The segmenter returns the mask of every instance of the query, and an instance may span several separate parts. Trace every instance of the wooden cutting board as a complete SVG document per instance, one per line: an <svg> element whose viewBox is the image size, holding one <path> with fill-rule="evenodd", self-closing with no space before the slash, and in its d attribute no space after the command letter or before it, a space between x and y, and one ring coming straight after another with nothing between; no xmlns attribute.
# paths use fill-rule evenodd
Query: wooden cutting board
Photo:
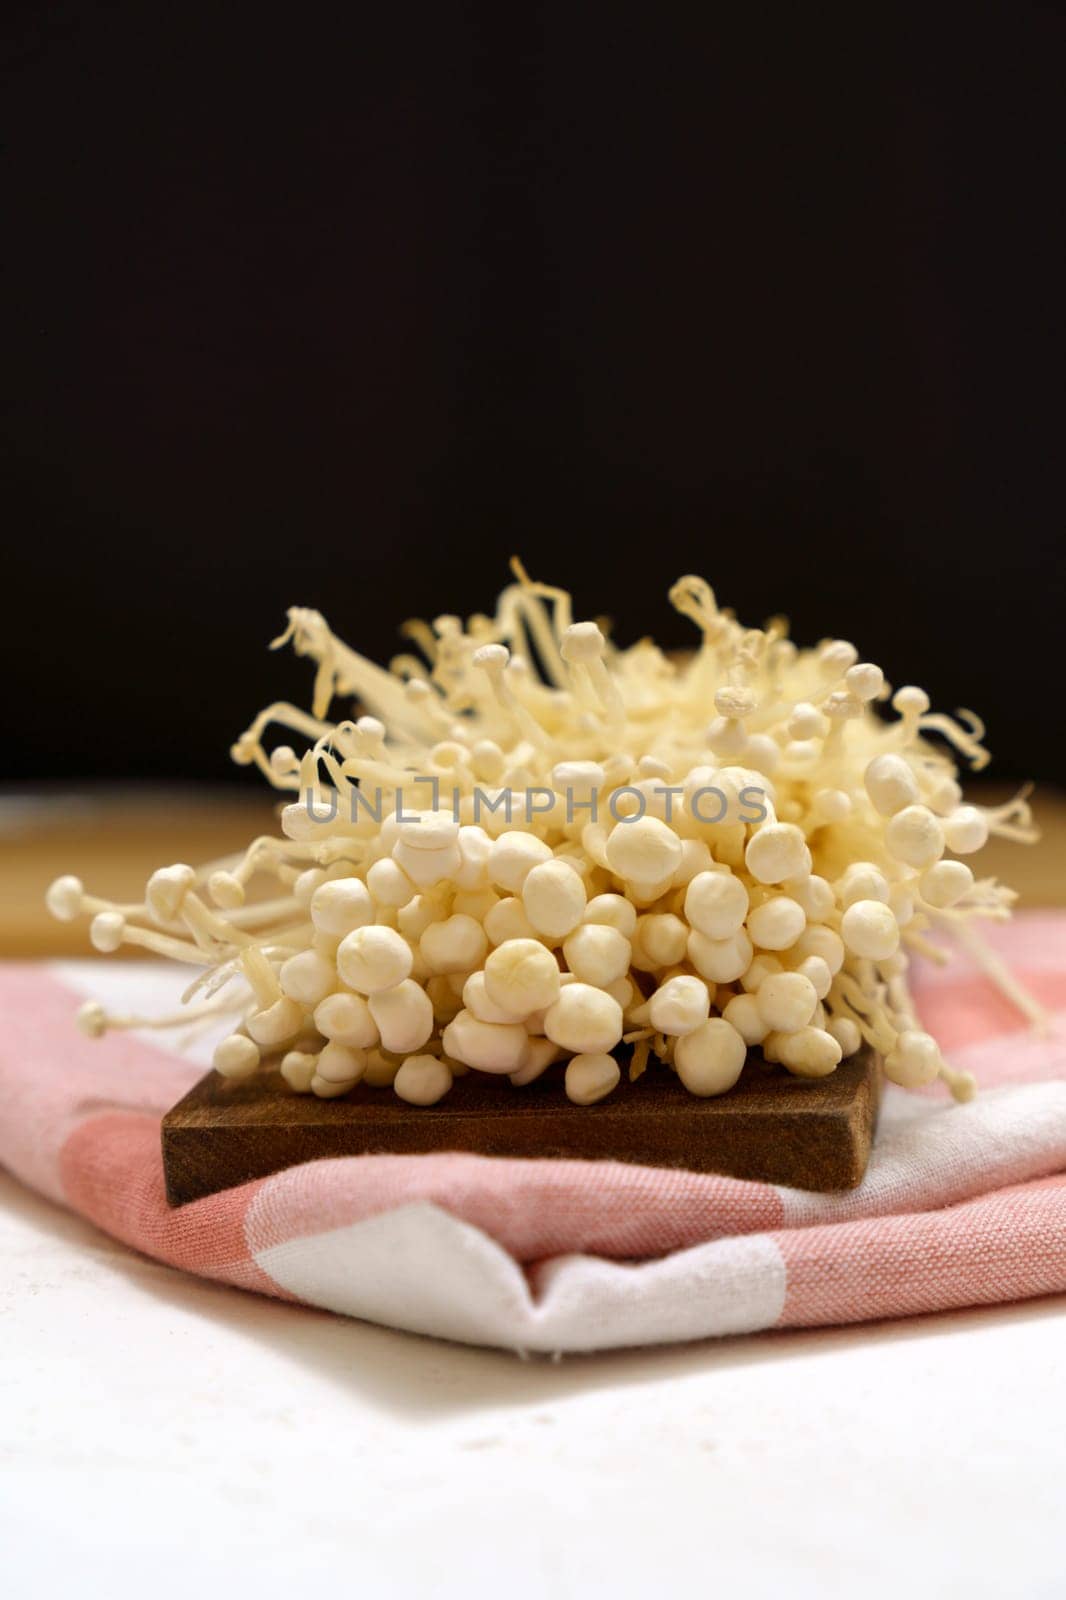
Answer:
<svg viewBox="0 0 1066 1600"><path fill-rule="evenodd" d="M735 1089L722 1096L701 1100L687 1093L670 1072L652 1065L635 1083L623 1083L613 1095L593 1107L577 1107L566 1098L559 1075L552 1073L520 1090L504 1079L473 1072L459 1079L439 1104L423 1109L401 1102L391 1090L359 1085L343 1098L328 1100L292 1093L275 1068L238 1082L209 1072L162 1120L162 1142L168 1201L174 1206L309 1160L372 1153L418 1154L456 1150L490 1156L604 1159L722 1174L821 1191L850 1189L860 1182L868 1161L879 1105L881 1073L878 1058L866 1049L821 1080L804 1080L768 1068L753 1050Z"/></svg>

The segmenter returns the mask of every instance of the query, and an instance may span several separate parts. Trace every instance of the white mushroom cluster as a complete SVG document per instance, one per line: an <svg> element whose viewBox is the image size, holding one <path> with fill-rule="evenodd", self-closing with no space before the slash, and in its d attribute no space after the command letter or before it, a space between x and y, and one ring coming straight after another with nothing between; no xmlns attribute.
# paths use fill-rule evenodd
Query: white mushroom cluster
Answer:
<svg viewBox="0 0 1066 1600"><path fill-rule="evenodd" d="M1024 796L998 809L964 803L950 749L979 769L988 761L976 716L935 714L920 688L889 689L880 670L841 639L798 650L781 619L747 630L692 576L677 582L670 599L701 636L692 654L672 659L647 639L620 650L597 622L574 621L567 593L529 580L519 565L494 614L405 625L417 650L383 670L338 641L319 614L294 608L282 639L317 665L312 711L272 704L237 741L232 754L288 794L279 836L257 838L239 859L157 870L140 905L112 905L67 876L51 886L47 903L58 918L91 914L91 942L102 952L133 944L205 969L189 989L201 1012L232 1008L236 1024L214 1055L219 1073L244 1078L274 1055L292 1089L332 1098L363 1081L428 1107L468 1070L502 1076L521 1088L558 1066L571 1101L590 1106L658 1061L697 1096L718 1095L736 1084L750 1047L793 1075L821 1078L867 1043L882 1054L889 1079L910 1087L941 1078L959 1100L973 1094L973 1079L950 1069L914 1014L906 977L912 953L945 959L952 938L980 956L973 921L1008 916L1012 892L974 874L967 860L993 832L1024 841L1035 837ZM139 1023L90 1003L81 1016L88 1033ZM1025 1010L1032 1005L989 957L987 968ZM273 724L303 742L266 748L263 735ZM245 899L252 878L274 880L270 898ZM327 720L336 697L352 701L353 720Z"/></svg>

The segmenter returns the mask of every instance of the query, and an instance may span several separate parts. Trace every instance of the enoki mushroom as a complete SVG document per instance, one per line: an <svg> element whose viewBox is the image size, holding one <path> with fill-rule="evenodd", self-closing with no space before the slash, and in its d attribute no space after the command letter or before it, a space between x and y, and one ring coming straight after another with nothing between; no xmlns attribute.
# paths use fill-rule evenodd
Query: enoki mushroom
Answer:
<svg viewBox="0 0 1066 1600"><path fill-rule="evenodd" d="M163 867L149 878L143 903L114 905L63 876L48 891L48 907L60 919L91 915L90 939L101 952L132 944L202 969L187 993L200 1017L228 1007L235 1023L214 1054L219 1073L244 1078L274 1052L292 1089L331 1098L366 1080L420 1106L436 1103L467 1070L507 1076L519 1088L560 1065L570 1100L587 1106L617 1089L627 1054L631 1079L657 1060L697 1096L720 1094L736 1083L749 1047L796 1076L823 1077L867 1043L882 1053L888 1078L907 1087L942 1079L960 1101L974 1093L972 1077L952 1070L916 1017L906 981L912 953L942 957L955 939L1035 1022L1041 1013L978 939L975 921L1009 916L1013 893L966 864L993 832L1023 842L1036 838L1026 795L996 809L964 803L950 749L978 770L988 761L977 717L937 715L916 686L890 693L881 671L841 639L798 650L781 620L746 630L698 577L681 578L670 599L701 635L691 656L672 660L647 639L621 650L597 622L574 621L567 593L530 580L518 562L494 614L406 624L415 649L382 670L341 642L318 613L294 607L281 640L316 664L311 714L284 703L270 705L236 741L232 754L286 794L278 836L261 836L232 861ZM89 1002L80 1020L90 1035L141 1023ZM275 882L269 901L244 903L253 873ZM352 701L348 719L328 720L336 699ZM264 745L271 727L293 742Z"/></svg>

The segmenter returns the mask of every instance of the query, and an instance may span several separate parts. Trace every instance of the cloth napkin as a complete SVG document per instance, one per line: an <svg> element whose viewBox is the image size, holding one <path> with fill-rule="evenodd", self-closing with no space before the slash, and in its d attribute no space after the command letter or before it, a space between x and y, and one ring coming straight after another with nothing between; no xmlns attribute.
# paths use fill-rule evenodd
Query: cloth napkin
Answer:
<svg viewBox="0 0 1066 1600"><path fill-rule="evenodd" d="M584 1351L786 1327L838 1324L1027 1298L1066 1290L1066 913L1034 913L991 931L988 939L1052 1016L1050 1031L1038 1037L965 957L916 974L919 1013L955 1066L974 1071L983 1089L970 1105L956 1107L939 1087L916 1095L888 1086L870 1167L859 1189L831 1196L721 1177L604 1162L485 1158L462 1154L356 1157L312 1162L173 1210L164 1201L159 1116L203 1073L214 1040L200 1036L162 1046L153 1034L118 1034L87 1041L73 1027L76 1006L91 993L120 1010L170 1009L185 976L137 963L57 963L0 965L0 1161L25 1182L146 1255L227 1284L422 1333L524 1351Z"/></svg>

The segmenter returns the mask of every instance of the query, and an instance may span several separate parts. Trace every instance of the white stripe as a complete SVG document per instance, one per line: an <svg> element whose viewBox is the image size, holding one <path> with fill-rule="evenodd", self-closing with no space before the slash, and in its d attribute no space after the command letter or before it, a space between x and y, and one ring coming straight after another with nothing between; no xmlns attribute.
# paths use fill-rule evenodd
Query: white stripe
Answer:
<svg viewBox="0 0 1066 1600"><path fill-rule="evenodd" d="M82 998L99 1000L109 1012L149 1017L177 1012L181 1006L181 995L197 974L194 969L169 962L119 960L112 962L97 960L56 960L46 963L49 973ZM210 1019L166 1029L138 1029L129 1031L157 1049L205 1067L210 1066L216 1042L233 1028L233 1019Z"/></svg>
<svg viewBox="0 0 1066 1600"><path fill-rule="evenodd" d="M927 1114L890 1119L880 1128L862 1185L843 1194L823 1194L780 1188L784 1227L800 1227L877 1215L910 1213L939 1208L989 1191L1066 1170L1066 1082L1048 1082L987 1091L965 1106L923 1104Z"/></svg>
<svg viewBox="0 0 1066 1600"><path fill-rule="evenodd" d="M774 1325L783 1309L787 1276L780 1252L768 1234L716 1241L649 1262L626 1265L586 1256L559 1257L535 1274L535 1291L511 1256L484 1233L431 1204L416 1204L317 1235L297 1239L258 1251L257 1263L283 1288L309 1303L362 1319L468 1343L543 1352L592 1350L754 1331Z"/></svg>

